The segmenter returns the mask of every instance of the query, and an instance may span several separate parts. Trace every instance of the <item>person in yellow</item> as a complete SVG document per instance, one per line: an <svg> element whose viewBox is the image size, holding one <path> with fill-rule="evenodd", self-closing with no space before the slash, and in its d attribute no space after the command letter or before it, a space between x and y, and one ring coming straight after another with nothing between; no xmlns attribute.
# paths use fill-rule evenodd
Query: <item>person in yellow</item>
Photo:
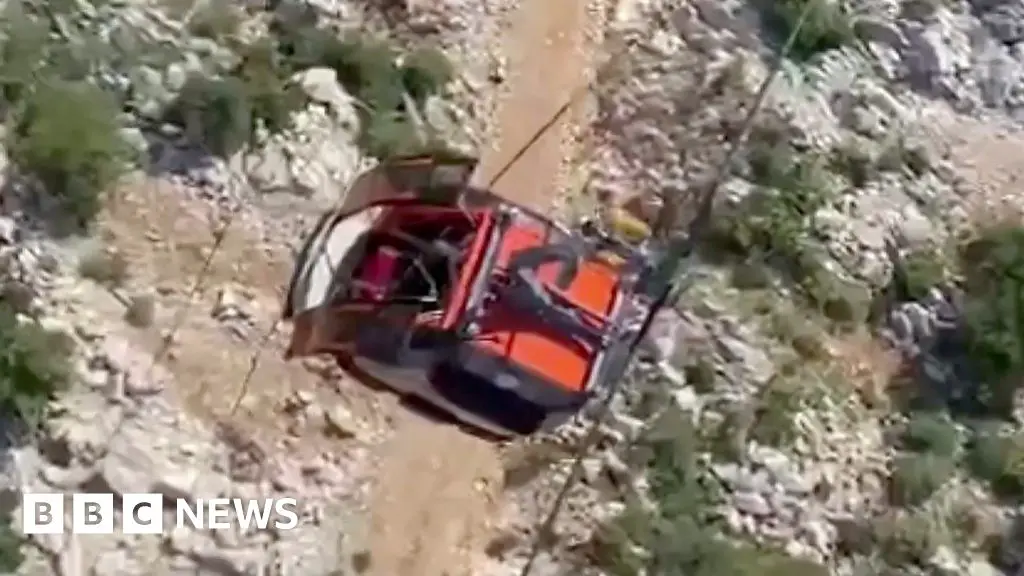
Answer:
<svg viewBox="0 0 1024 576"><path fill-rule="evenodd" d="M661 207L660 198L652 197L638 194L626 200L621 206L610 203L599 208L596 220L600 222L601 227L614 237L621 241L634 246L639 245L652 236L652 226L656 220ZM611 251L603 251L598 253L598 257L605 262L614 266L622 263L622 258Z"/></svg>
<svg viewBox="0 0 1024 576"><path fill-rule="evenodd" d="M662 198L649 194L636 194L624 202L621 207L613 206L608 209L608 219L607 226L623 240L633 244L638 244L646 240L652 235L652 227L657 219L663 206Z"/></svg>

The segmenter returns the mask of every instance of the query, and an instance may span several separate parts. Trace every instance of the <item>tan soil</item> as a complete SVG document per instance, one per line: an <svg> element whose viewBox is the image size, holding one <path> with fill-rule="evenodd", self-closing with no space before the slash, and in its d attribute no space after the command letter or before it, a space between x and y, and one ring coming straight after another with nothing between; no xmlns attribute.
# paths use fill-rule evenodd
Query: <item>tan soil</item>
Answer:
<svg viewBox="0 0 1024 576"><path fill-rule="evenodd" d="M369 576L479 576L475 560L487 543L503 472L497 446L450 426L398 407L394 397L342 382L343 400L357 416L379 428L391 420L395 433L377 451L380 468L370 497ZM233 223L175 339L174 352L163 361L176 374L179 394L196 415L215 420L227 419L268 440L294 434L280 414L281 402L298 388L325 394L320 379L298 362L285 362L281 356L286 328L270 339L245 390L240 389L265 334L272 332L293 262L290 251L263 243L258 228L246 222ZM485 183L503 168L586 80L595 24L583 0L524 0L512 23L505 49L509 61L507 97L501 102L495 149L484 152L477 180ZM190 200L163 185L148 181L127 185L109 207L101 229L107 243L128 256L135 285L156 287L163 312L150 329L127 329L136 341L160 351L162 333L174 325L193 281L215 240L216 225L204 200ZM498 182L494 189L508 198L547 211L570 186L568 166L575 157L577 126L583 122L579 105L544 133ZM209 314L219 287L237 284L255 303L260 321L252 341L235 340ZM336 450L318 436L316 442L295 444L305 450ZM241 395L245 397L236 413L231 410Z"/></svg>
<svg viewBox="0 0 1024 576"><path fill-rule="evenodd" d="M370 546L373 576L481 576L476 559L491 536L490 523L495 512L494 504L503 476L498 446L468 435L453 426L432 422L410 412L401 412L397 419L396 432L385 451L371 506ZM585 82L589 63L587 46L592 37L587 2L578 0L524 0L513 20L505 51L508 61L507 94L501 103L496 130L499 137L491 150L485 150L475 180L482 185L488 185ZM573 158L580 113L578 105L564 115L517 159L493 187L498 194L548 213L569 185L568 165Z"/></svg>
<svg viewBox="0 0 1024 576"><path fill-rule="evenodd" d="M215 243L217 223L211 219L207 201L189 198L168 182L149 180L126 184L109 204L101 220L100 233L106 244L127 258L130 277L124 292L131 295L134 287L152 287L156 290L157 310L156 321L150 328L124 328L129 338L161 356L157 359L175 375L175 393L195 415L210 421L229 422L255 439L265 439L268 447L281 437L294 436L280 412L284 401L297 390L309 391L323 398L325 405L343 402L362 418L371 419L375 411L374 392L342 382L326 388L319 377L299 362L287 362L282 358L287 330L275 330L292 264L292 256L285 247L266 243L256 228L240 217L229 227L189 305L189 293ZM251 301L250 308L256 324L245 339L233 335L211 315L220 289L227 287ZM163 335L174 328L173 346L166 348ZM334 391L345 386L345 398L339 399ZM319 441L305 443L310 450L320 446ZM99 298L94 298L93 307L105 307Z"/></svg>

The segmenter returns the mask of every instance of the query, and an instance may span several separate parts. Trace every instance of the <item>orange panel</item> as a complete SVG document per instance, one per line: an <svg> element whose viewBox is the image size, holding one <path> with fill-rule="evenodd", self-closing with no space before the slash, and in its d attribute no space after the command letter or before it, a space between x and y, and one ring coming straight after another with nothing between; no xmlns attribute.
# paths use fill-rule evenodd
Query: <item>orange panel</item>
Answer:
<svg viewBox="0 0 1024 576"><path fill-rule="evenodd" d="M475 340L476 345L494 354L508 359L557 384L573 390L581 390L585 382L591 354L583 345L574 343L531 318L524 318L522 314L499 305L494 307L481 321L481 333Z"/></svg>
<svg viewBox="0 0 1024 576"><path fill-rule="evenodd" d="M595 351L584 345L556 332L528 315L497 305L481 320L481 334L475 339L477 345L493 354L504 357L525 367L542 377L574 391L580 391L584 386ZM565 295L587 311L603 316L610 312L618 277L613 270L599 262L589 261L584 263ZM543 243L545 234L541 227L517 227L508 231L497 261L498 267L505 267L514 253ZM553 288L559 264L552 263L541 266L538 274L541 280Z"/></svg>

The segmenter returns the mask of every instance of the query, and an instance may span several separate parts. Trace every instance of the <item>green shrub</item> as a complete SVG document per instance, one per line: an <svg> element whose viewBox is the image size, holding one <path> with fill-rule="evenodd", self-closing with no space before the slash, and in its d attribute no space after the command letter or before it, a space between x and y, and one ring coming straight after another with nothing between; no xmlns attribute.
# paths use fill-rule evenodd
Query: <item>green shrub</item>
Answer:
<svg viewBox="0 0 1024 576"><path fill-rule="evenodd" d="M22 536L13 526L10 517L0 521L0 571L11 574L15 573L25 560L24 554L21 550L22 540Z"/></svg>
<svg viewBox="0 0 1024 576"><path fill-rule="evenodd" d="M759 186L731 213L715 219L711 236L712 245L716 248L748 258L752 256L762 258L794 280L798 281L811 275L818 265L815 255L808 249L813 231L813 218L832 198L832 184L822 158L798 154L785 141L779 142L772 136L765 140L752 142L747 153L751 180Z"/></svg>
<svg viewBox="0 0 1024 576"><path fill-rule="evenodd" d="M363 149L371 156L382 158L405 155L414 155L432 153L443 153L445 148L443 143L431 138L424 130L417 128L413 122L400 113L388 114L380 113L370 118L361 135L359 141Z"/></svg>
<svg viewBox="0 0 1024 576"><path fill-rule="evenodd" d="M953 423L946 415L932 412L920 412L912 415L903 434L903 442L905 447L910 450L930 453L944 457L952 457L959 446L959 437L957 429Z"/></svg>
<svg viewBox="0 0 1024 576"><path fill-rule="evenodd" d="M258 122L271 133L281 132L291 125L291 115L306 106L307 98L302 89L290 81L290 72L283 57L278 53L276 45L266 41L262 41L248 47L244 52L241 63L230 75L241 81L249 104L251 130Z"/></svg>
<svg viewBox="0 0 1024 576"><path fill-rule="evenodd" d="M243 81L237 78L211 78L195 75L186 81L174 105L168 112L166 120L184 127L190 139L203 145L211 154L227 158L240 150L250 141L252 134L252 104L249 99L247 89Z"/></svg>
<svg viewBox="0 0 1024 576"><path fill-rule="evenodd" d="M453 65L442 52L435 48L429 47L423 47L406 56L401 66L402 82L406 90L413 99L420 103L424 102L429 96L440 93L455 77L455 71Z"/></svg>
<svg viewBox="0 0 1024 576"><path fill-rule="evenodd" d="M1024 436L1002 436L994 434L979 434L972 442L967 454L967 466L975 477L988 483L994 494L1003 499L1018 500L1024 497Z"/></svg>
<svg viewBox="0 0 1024 576"><path fill-rule="evenodd" d="M766 328L772 336L793 349L802 358L809 360L821 360L828 356L827 342L824 337L826 331L801 311L785 309L783 310L772 310L767 317L767 324Z"/></svg>
<svg viewBox="0 0 1024 576"><path fill-rule="evenodd" d="M803 560L791 558L779 552L743 544L735 544L721 537L718 526L710 520L713 507L718 501L716 486L710 483L697 457L695 430L687 423L680 423L682 429L664 434L664 439L648 441L651 494L657 503L656 512L649 512L638 507L630 507L613 522L597 530L590 548L592 561L614 576L638 576L645 573L663 576L717 576L723 574L734 576L825 576L829 573L825 567Z"/></svg>
<svg viewBox="0 0 1024 576"><path fill-rule="evenodd" d="M119 109L116 103L98 88L85 83L70 83L58 81L40 83L28 97L24 113L18 124L11 152L12 158L20 169L36 178L46 189L48 196L56 200L62 210L57 219L63 229L74 231L87 229L101 209L103 194L120 178L131 152L120 137L118 122Z"/></svg>
<svg viewBox="0 0 1024 576"><path fill-rule="evenodd" d="M789 378L777 377L765 387L760 396L755 414L755 420L750 433L750 437L762 444L773 446L782 446L790 444L794 439L797 431L795 427L794 417L806 404L806 391L798 378Z"/></svg>
<svg viewBox="0 0 1024 576"><path fill-rule="evenodd" d="M927 500L952 477L955 470L955 463L951 458L928 454L916 454L902 457L896 460L893 467L890 483L890 498L893 503L902 506L916 506L922 504Z"/></svg>
<svg viewBox="0 0 1024 576"><path fill-rule="evenodd" d="M862 324L869 317L873 298L870 288L856 280L841 278L824 266L804 263L805 273L799 283L809 303L837 326L844 328L852 328Z"/></svg>
<svg viewBox="0 0 1024 576"><path fill-rule="evenodd" d="M713 361L705 355L701 355L696 358L686 363L683 367L683 373L687 384L691 386L699 393L704 394L712 392L714 390L717 377L715 366Z"/></svg>
<svg viewBox="0 0 1024 576"><path fill-rule="evenodd" d="M292 69L300 69L312 67L327 67L335 70L339 81L349 93L363 102L368 110L381 111L395 111L402 105L402 96L405 91L402 72L397 63L400 52L394 44L384 39L367 35L342 38L332 31L315 27L303 26L295 29L287 29L280 32L280 49Z"/></svg>
<svg viewBox="0 0 1024 576"><path fill-rule="evenodd" d="M214 40L219 40L232 37L238 32L243 20L243 15L232 3L221 0L206 0L192 16L188 23L188 29L195 36L208 38Z"/></svg>
<svg viewBox="0 0 1024 576"><path fill-rule="evenodd" d="M887 142L883 151L879 158L878 168L882 171L904 173L919 177L930 171L932 164L930 153L922 141L912 142L904 135L900 135Z"/></svg>
<svg viewBox="0 0 1024 576"><path fill-rule="evenodd" d="M20 322L16 313L5 304L0 303L0 399L0 409L21 419L32 428L39 426L45 414L47 405L54 395L69 384L72 371L69 359L72 351L71 344L65 335L50 332L33 322ZM25 558L21 550L22 536L13 528L10 510L5 510L0 513L0 573L14 573L23 562Z"/></svg>
<svg viewBox="0 0 1024 576"><path fill-rule="evenodd" d="M962 250L961 265L966 279L964 316L970 356L982 380L977 396L982 408L994 416L1008 417L1011 413L1015 394L1022 382L1021 377L1024 372L1024 265L1024 226L1001 226L983 231L977 238L965 244Z"/></svg>
<svg viewBox="0 0 1024 576"><path fill-rule="evenodd" d="M54 394L68 386L71 373L69 359L71 348L66 336L49 332L32 322L20 323L17 315L5 306L0 306L0 356L0 409L17 414L30 424L35 425L40 424L47 404Z"/></svg>
<svg viewBox="0 0 1024 576"><path fill-rule="evenodd" d="M761 290L770 287L772 282L773 277L770 270L761 260L751 259L736 264L732 269L730 275L730 280L733 287L742 290Z"/></svg>
<svg viewBox="0 0 1024 576"><path fill-rule="evenodd" d="M792 59L804 61L812 58L819 53L843 47L855 40L853 21L840 2L822 2L815 0L777 0L771 4L773 18L780 29L780 37L788 37L809 3L813 2L815 6L796 36L789 55Z"/></svg>
<svg viewBox="0 0 1024 576"><path fill-rule="evenodd" d="M943 526L932 517L921 512L907 515L899 514L890 514L877 519L874 523L874 537L879 554L889 566L925 565L940 547L948 542L948 534Z"/></svg>
<svg viewBox="0 0 1024 576"><path fill-rule="evenodd" d="M433 152L444 146L428 135L417 134L405 105L406 93L419 105L428 97L440 92L454 77L454 68L441 51L426 46L404 56L392 41L367 35L340 38L335 32L309 25L278 24L279 49L289 68L295 70L317 66L335 69L339 81L361 104L358 109L362 128L359 140L361 146L368 155L381 158L399 155Z"/></svg>
<svg viewBox="0 0 1024 576"><path fill-rule="evenodd" d="M36 21L28 19L22 14L13 14L11 9L6 9L4 13L3 25L5 34L0 44L0 69L4 70L0 78L0 92L5 106L20 102L30 86L34 84L43 63L49 32L48 27Z"/></svg>
<svg viewBox="0 0 1024 576"><path fill-rule="evenodd" d="M875 158L869 150L870 143L857 139L851 139L844 142L833 150L829 165L831 170L846 177L854 187L861 188L877 176L878 166Z"/></svg>
<svg viewBox="0 0 1024 576"><path fill-rule="evenodd" d="M389 112L398 109L402 104L402 97L405 90L401 72L396 63L399 53L393 44L382 39L369 37L364 37L341 41L342 50L336 51L340 58L332 64L338 75L339 81L354 95L365 103L370 109L380 112Z"/></svg>
<svg viewBox="0 0 1024 576"><path fill-rule="evenodd" d="M946 268L939 253L932 249L919 249L911 252L902 260L903 271L906 282L905 288L907 298L911 300L917 300L925 297L930 289L941 284L946 279Z"/></svg>
<svg viewBox="0 0 1024 576"><path fill-rule="evenodd" d="M244 48L240 64L229 74L218 79L194 74L186 82L173 106L168 110L165 121L182 126L192 140L203 145L211 154L226 158L233 155L251 142L257 127L261 126L273 135L290 127L292 114L302 108L308 100L300 88L290 81L291 71L274 42L260 41Z"/></svg>

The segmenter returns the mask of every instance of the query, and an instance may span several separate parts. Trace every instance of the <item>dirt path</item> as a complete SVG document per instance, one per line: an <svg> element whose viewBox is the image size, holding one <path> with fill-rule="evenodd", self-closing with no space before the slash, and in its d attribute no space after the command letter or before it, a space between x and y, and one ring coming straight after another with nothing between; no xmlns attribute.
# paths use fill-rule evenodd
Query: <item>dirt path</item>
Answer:
<svg viewBox="0 0 1024 576"><path fill-rule="evenodd" d="M589 26L586 0L567 0L556 2L541 0L525 0L515 18L505 51L508 62L508 93L502 104L498 124L498 137L491 150L485 150L476 177L477 184L488 185L519 153L585 82L585 75L589 64L587 56ZM510 199L539 208L549 207L568 183L567 162L573 155L574 122L580 118L578 105L546 131L499 177L493 187L496 192Z"/></svg>
<svg viewBox="0 0 1024 576"><path fill-rule="evenodd" d="M189 197L170 183L156 180L127 184L105 210L100 229L104 245L117 249L128 264L127 294L145 286L154 289L157 305L153 326L145 328L127 328L130 340L155 353L163 352L165 331L175 328L174 345L161 361L176 376L176 394L194 414L212 421L227 421L253 435L271 441L294 435L280 413L283 401L299 391L323 397L324 406L343 402L366 420L375 413L373 392L359 386L347 387L342 399L301 363L283 360L286 330L274 330L293 260L286 246L264 241L257 222L247 222L241 217L229 229L203 277L202 287L193 295L188 294L215 241L212 211L207 201ZM226 290L249 317L252 325L236 334L210 314ZM304 445L313 450L313 441ZM251 371L254 360L258 369ZM124 310L110 310L115 315Z"/></svg>
<svg viewBox="0 0 1024 576"><path fill-rule="evenodd" d="M373 576L483 576L476 568L475 556L484 548L490 535L489 522L495 513L494 503L502 480L502 469L497 447L452 427L426 420L412 413L398 411L395 435L386 447L371 505L370 540ZM499 137L492 150L485 150L475 180L485 186L559 109L577 87L583 84L588 62L585 57L588 32L586 0L524 0L514 18L505 51L509 63L508 94L501 104L497 130ZM503 196L547 211L568 184L567 160L573 157L574 122L579 115L572 113L565 115L517 160L493 188Z"/></svg>

